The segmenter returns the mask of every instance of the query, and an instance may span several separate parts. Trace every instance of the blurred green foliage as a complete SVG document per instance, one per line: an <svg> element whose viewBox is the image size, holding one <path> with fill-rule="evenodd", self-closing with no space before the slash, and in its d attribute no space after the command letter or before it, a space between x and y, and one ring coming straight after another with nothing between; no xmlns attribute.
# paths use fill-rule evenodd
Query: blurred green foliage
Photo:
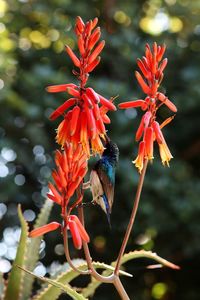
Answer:
<svg viewBox="0 0 200 300"><path fill-rule="evenodd" d="M144 264L133 262L126 268L135 275L132 279L127 279L124 283L131 298L140 300L159 299L168 299L197 300L200 292L198 279L200 244L200 224L199 220L200 208L199 194L200 194L199 172L200 134L199 118L200 106L200 2L196 0L149 0L145 1L93 0L84 1L60 0L39 1L29 0L0 0L0 145L1 149L0 164L1 187L0 192L0 202L6 204L1 207L0 213L1 239L5 228L18 225L17 214L17 203L21 203L24 210L38 213L44 199L53 166L52 158L53 152L57 146L54 141L56 122L52 123L48 120L49 113L65 99L66 95L50 95L45 92L45 86L51 84L76 82L71 72L72 64L64 52L64 44L69 44L76 53L77 48L73 28L76 16L80 15L85 21L98 16L106 46L102 54L102 62L91 76L89 84L106 97L119 95L115 103L144 97L134 77L136 66L136 58L143 55L145 43L165 43L167 47L166 55L169 60L162 88L178 108L177 118L163 131L174 156L169 169L162 166L157 152L153 163L148 170L141 202L134 228L127 250L139 249L154 250L160 255L181 265L182 270L178 272L165 269L155 270L147 270ZM110 137L119 144L120 152L120 161L117 171L115 199L112 217L112 231L109 230L105 217L98 207L86 207L87 228L91 236L91 251L94 259L110 262L116 258L132 207L138 176L131 162L137 153L137 145L134 141L134 134L139 122L140 113L133 110L110 113L112 123L108 129ZM62 242L61 238L52 232L46 239L46 248L42 251L41 260L46 267L53 262L64 262L65 258L61 251L54 251ZM117 297L112 287L103 285L95 295L95 300L110 299L110 295ZM159 116L161 120L171 114L168 110L162 109ZM59 218L59 209L55 207L52 214L52 219ZM81 253L73 252L74 257L78 257ZM84 201L90 201L89 194Z"/></svg>

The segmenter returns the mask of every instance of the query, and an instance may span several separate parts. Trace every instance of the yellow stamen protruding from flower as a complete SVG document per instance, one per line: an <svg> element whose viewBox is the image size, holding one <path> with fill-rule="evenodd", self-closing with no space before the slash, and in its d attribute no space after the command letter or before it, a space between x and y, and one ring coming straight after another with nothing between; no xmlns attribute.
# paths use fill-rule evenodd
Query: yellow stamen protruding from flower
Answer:
<svg viewBox="0 0 200 300"><path fill-rule="evenodd" d="M145 143L143 140L141 143L140 141L138 155L136 159L132 162L135 164L136 168L138 168L140 174L143 168L144 159L145 151Z"/></svg>
<svg viewBox="0 0 200 300"><path fill-rule="evenodd" d="M170 123L175 117L175 115L174 115L170 117L169 117L164 121L160 124L160 129L161 129Z"/></svg>
<svg viewBox="0 0 200 300"><path fill-rule="evenodd" d="M160 155L163 165L167 165L169 168L169 162L173 157L163 137L163 141L160 145L159 143L159 149Z"/></svg>
<svg viewBox="0 0 200 300"><path fill-rule="evenodd" d="M104 151L104 147L101 140L97 134L95 138L91 140L91 148L94 155L98 154L102 155L103 151ZM105 139L104 136L101 138Z"/></svg>

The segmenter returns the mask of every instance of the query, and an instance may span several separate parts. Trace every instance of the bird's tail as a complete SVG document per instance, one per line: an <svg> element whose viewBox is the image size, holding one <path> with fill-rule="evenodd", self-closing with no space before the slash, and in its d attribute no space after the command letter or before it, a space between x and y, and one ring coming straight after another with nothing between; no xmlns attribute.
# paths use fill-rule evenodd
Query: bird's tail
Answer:
<svg viewBox="0 0 200 300"><path fill-rule="evenodd" d="M110 209L106 195L104 194L102 197L105 204L106 210L106 214L109 225L110 229L111 228L111 224L110 215L111 211L110 213Z"/></svg>

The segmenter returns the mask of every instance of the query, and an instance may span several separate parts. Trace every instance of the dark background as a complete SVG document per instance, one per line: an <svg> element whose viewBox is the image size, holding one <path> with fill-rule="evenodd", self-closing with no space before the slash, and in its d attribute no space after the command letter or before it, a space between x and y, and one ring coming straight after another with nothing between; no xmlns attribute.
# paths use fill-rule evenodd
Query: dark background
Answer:
<svg viewBox="0 0 200 300"><path fill-rule="evenodd" d="M0 211L1 245L0 258L11 262L14 257L16 243L11 241L18 229L17 204L21 203L27 219L31 221L38 212L44 200L53 165L52 156L57 146L54 140L57 123L49 121L48 116L67 96L63 94L48 95L45 91L45 86L52 84L76 82L71 72L72 63L64 52L64 44L70 45L76 52L77 48L73 28L76 16L80 15L85 21L98 15L103 37L106 41L101 63L90 77L89 85L106 97L119 95L115 103L136 99L144 96L139 88L134 75L136 68L136 58L143 55L146 41L151 44L155 41L160 44L165 43L167 47L166 56L169 61L161 88L178 107L178 112L174 121L163 130L174 158L170 164L170 168L163 167L156 149L154 162L148 169L141 201L133 232L126 250L143 249L155 251L161 256L180 265L181 271L166 269L146 270L147 261L135 261L126 265L126 270L134 274L132 279L123 278L123 282L131 299L144 300L154 299L171 300L199 300L200 288L199 272L200 266L200 202L199 198L200 188L199 180L200 126L200 90L199 86L200 70L200 2L187 0L151 0L147 1L115 0L74 1L70 0L30 1L0 0L0 86L1 90L0 97L0 145L1 149L0 164ZM138 146L133 140L140 118L140 112L135 110L119 111L110 114L112 123L108 128L109 136L117 142L120 150L120 162L117 169L115 199L112 216L112 230L110 231L104 213L97 207L90 206L85 209L87 229L91 237L90 245L93 258L108 263L116 258L130 214L137 185L138 175L131 161L135 158ZM49 271L55 271L65 260L63 253L61 237L55 232L45 236L46 245L41 253L41 262L38 266L42 275ZM101 285L93 299L118 299L112 286ZM161 120L170 115L168 109L162 109L158 115ZM59 207L54 207L51 216L53 220L59 219ZM73 257L81 257L82 253L74 252ZM87 194L84 201L88 201L92 198Z"/></svg>

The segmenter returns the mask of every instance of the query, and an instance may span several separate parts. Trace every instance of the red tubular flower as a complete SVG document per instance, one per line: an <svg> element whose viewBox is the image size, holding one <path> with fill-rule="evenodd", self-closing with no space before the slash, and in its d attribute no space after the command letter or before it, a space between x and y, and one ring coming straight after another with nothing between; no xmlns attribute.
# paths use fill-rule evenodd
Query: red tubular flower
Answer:
<svg viewBox="0 0 200 300"><path fill-rule="evenodd" d="M71 233L73 241L75 248L80 249L82 248L82 241L80 233L78 229L78 227L75 221L71 220L68 220L68 223L69 229Z"/></svg>
<svg viewBox="0 0 200 300"><path fill-rule="evenodd" d="M143 141L141 141L139 145L139 149L137 158L132 162L136 165L137 169L138 167L139 172L141 172L143 168L143 164L145 155L145 142Z"/></svg>
<svg viewBox="0 0 200 300"><path fill-rule="evenodd" d="M87 243L89 243L90 239L85 229L80 221L76 215L70 215L67 220L67 224L71 233L74 245L77 249L81 249L82 247L82 241L84 241Z"/></svg>
<svg viewBox="0 0 200 300"><path fill-rule="evenodd" d="M58 223L56 222L52 222L48 224L35 229L30 232L29 235L30 238L38 237L51 231L53 231L57 229L62 226Z"/></svg>
<svg viewBox="0 0 200 300"><path fill-rule="evenodd" d="M78 43L79 55L78 57L69 46L66 46L66 51L74 64L79 70L74 72L80 82L80 85L71 84L64 84L47 87L47 91L53 93L62 92L66 92L72 96L56 109L50 116L50 120L56 120L60 115L64 116L64 119L58 127L56 141L63 146L67 142L71 142L75 147L78 143L82 144L84 150L88 157L91 155L90 150L92 150L92 154L102 154L104 149L101 138L104 138L106 131L104 123L105 124L111 123L109 117L105 114L101 113L102 109L106 108L108 113L109 109L115 111L116 108L112 101L105 98L96 92L90 87L85 87L90 73L99 64L100 60L99 55L103 49L106 41L99 41L101 34L100 27L96 27L98 20L97 18L89 21L85 24L81 18L78 16L76 20L75 31Z"/></svg>
<svg viewBox="0 0 200 300"><path fill-rule="evenodd" d="M149 44L146 45L145 55L142 59L138 59L137 62L139 68L141 72L141 75L137 70L135 73L137 80L143 91L147 96L144 100L140 99L133 101L125 102L119 104L119 108L123 109L140 107L142 110L146 111L141 121L136 134L136 141L140 141L142 139L140 143L138 156L134 162L140 173L142 171L144 159L153 160L153 147L155 138L159 146L160 155L163 165L169 165L169 161L171 160L172 156L163 136L161 129L171 121L174 117L167 118L160 126L156 120L156 113L159 107L164 104L173 112L177 112L176 106L162 93L158 91L160 85L164 76L163 72L167 64L167 58L163 59L166 46L159 46L155 43L154 43L151 51Z"/></svg>
<svg viewBox="0 0 200 300"><path fill-rule="evenodd" d="M64 211L68 204L70 199L73 195L75 191L83 179L87 172L87 157L83 149L81 144L78 145L76 149L73 147L72 143L65 143L63 151L57 150L55 156L55 161L57 169L52 172L52 176L54 180L54 185L51 183L49 183L49 188L51 193L48 193L47 196L52 200L58 204L62 206Z"/></svg>
<svg viewBox="0 0 200 300"><path fill-rule="evenodd" d="M85 229L79 220L77 216L71 215L71 211L82 201L83 195L79 195L77 199L71 203L70 202L71 197L74 195L76 189L78 188L87 172L87 156L83 150L82 144L78 144L76 149L72 143L66 143L64 146L62 151L57 150L55 154L55 159L56 169L52 171L52 176L54 180L54 184L49 183L49 188L50 192L47 194L48 198L61 206L61 210L64 221L64 226L56 222L53 222L33 230L29 233L29 237L37 237L49 232L55 230L60 227L64 230L68 228L71 232L73 240L74 246L79 250L82 246L82 241L89 242L89 237ZM78 110L78 107L74 108L74 109ZM72 125L71 130L74 129Z"/></svg>

